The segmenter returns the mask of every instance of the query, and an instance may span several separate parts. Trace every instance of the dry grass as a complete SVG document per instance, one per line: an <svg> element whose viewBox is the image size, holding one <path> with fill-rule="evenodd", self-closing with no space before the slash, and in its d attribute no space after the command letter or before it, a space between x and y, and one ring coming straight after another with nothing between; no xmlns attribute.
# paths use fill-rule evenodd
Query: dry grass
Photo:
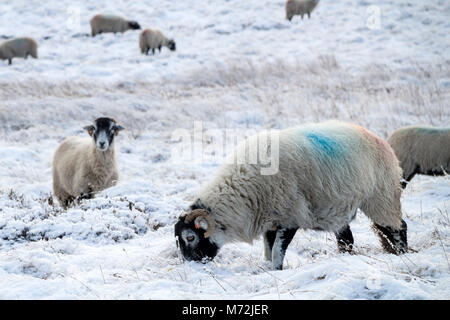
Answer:
<svg viewBox="0 0 450 320"><path fill-rule="evenodd" d="M65 128L71 123L77 123L102 115L115 117L127 127L131 139L138 139L147 131L171 131L176 128L187 127L195 120L209 122L216 127L234 127L238 125L261 127L286 127L304 122L321 121L332 118L357 122L386 138L397 127L415 123L425 123L439 126L450 123L450 90L440 81L449 77L450 61L427 65L411 62L410 67L394 69L380 65L370 65L356 72L343 69L333 56L322 56L311 62L280 60L264 64L256 64L250 61L233 61L188 74L184 78L163 82L110 83L74 82L51 83L35 79L30 79L12 82L0 81L0 135L18 131L31 131L40 124ZM246 121L245 117L248 113L260 115L259 119ZM240 113L244 119L230 119L229 112Z"/></svg>

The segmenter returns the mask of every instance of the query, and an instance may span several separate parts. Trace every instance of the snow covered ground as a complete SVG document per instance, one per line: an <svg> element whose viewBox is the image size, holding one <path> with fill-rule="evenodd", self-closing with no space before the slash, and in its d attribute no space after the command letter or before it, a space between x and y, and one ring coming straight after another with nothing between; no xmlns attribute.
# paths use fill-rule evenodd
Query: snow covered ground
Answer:
<svg viewBox="0 0 450 320"><path fill-rule="evenodd" d="M181 262L176 248L172 227L181 211L192 202L196 190L217 170L219 163L208 161L179 162L171 156L179 143L172 138L177 129L194 132L194 122L201 122L204 129L256 130L287 127L301 123L338 119L359 123L386 139L397 127L421 123L447 127L450 123L450 4L443 0L321 1L310 19L285 21L283 0L143 1L65 1L1 0L0 8L0 37L28 35L39 42L39 59L14 59L12 67L0 60L0 299L396 299L450 299L450 177L417 176L402 195L402 206L408 227L409 253L402 256L385 254L370 228L369 220L361 213L351 225L355 237L356 255L338 254L334 236L325 232L298 231L287 252L284 271L272 271L270 264L263 260L262 239L256 240L252 245L237 243L226 245L212 263ZM99 116L111 116L128 129L117 137L116 146L121 179L118 185L64 212L51 197L52 187L51 164L53 153L60 142L68 135L87 135L81 128ZM89 37L89 18L100 12L117 13L138 21L142 26L158 28L177 42L177 51L145 56L139 53L138 31Z"/></svg>

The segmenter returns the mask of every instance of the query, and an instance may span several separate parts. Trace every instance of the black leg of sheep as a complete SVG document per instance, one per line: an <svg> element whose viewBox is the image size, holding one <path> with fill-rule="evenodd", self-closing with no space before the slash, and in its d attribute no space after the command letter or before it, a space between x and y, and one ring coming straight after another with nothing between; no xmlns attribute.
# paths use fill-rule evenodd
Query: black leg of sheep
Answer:
<svg viewBox="0 0 450 320"><path fill-rule="evenodd" d="M273 265L276 270L282 270L282 266L286 250L295 235L298 228L277 228L276 234L272 249L272 261Z"/></svg>
<svg viewBox="0 0 450 320"><path fill-rule="evenodd" d="M352 253L354 241L354 239L350 228L348 224L347 226L336 232L335 233L335 234L337 241L339 252L343 253L347 252Z"/></svg>
<svg viewBox="0 0 450 320"><path fill-rule="evenodd" d="M75 199L75 198L71 196L67 196L69 197L63 201L63 205L64 209L67 209L68 208L74 203Z"/></svg>
<svg viewBox="0 0 450 320"><path fill-rule="evenodd" d="M401 185L402 189L405 189L406 188L409 181L402 179L401 181Z"/></svg>
<svg viewBox="0 0 450 320"><path fill-rule="evenodd" d="M86 199L90 199L94 198L95 194L93 189L92 187L88 187L88 190L85 192L81 193L81 194L78 198L79 201Z"/></svg>
<svg viewBox="0 0 450 320"><path fill-rule="evenodd" d="M403 189L405 189L408 183L412 180L415 175L421 172L420 167L417 165L413 172L412 172L408 175L403 177L402 182L401 180L401 185Z"/></svg>

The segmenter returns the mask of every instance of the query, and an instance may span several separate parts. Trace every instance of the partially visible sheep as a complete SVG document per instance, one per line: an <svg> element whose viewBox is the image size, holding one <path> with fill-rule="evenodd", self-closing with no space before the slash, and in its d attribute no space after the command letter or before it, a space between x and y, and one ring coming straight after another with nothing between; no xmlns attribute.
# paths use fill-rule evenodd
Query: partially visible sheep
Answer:
<svg viewBox="0 0 450 320"><path fill-rule="evenodd" d="M336 121L329 122L305 125L279 131L277 135L263 134L251 137L237 147L236 154L246 155L253 151L264 158L269 152L276 154L272 157L278 164L278 171L270 175L261 174L262 164L241 163L231 158L219 170L215 177L200 190L188 211L181 214L175 226L175 235L182 254L187 260L201 261L205 257L213 258L224 244L235 241L251 242L262 234L265 242L265 255L275 269L281 269L286 250L298 229L309 229L335 232L339 251L352 251L353 238L349 224L354 218L358 208L373 221L373 227L386 251L397 254L407 252L407 226L402 217L400 197L402 192L400 185L401 169L393 150L387 142L360 126ZM261 141L267 142L267 148L259 149Z"/></svg>
<svg viewBox="0 0 450 320"><path fill-rule="evenodd" d="M14 57L27 58L30 54L34 58L38 58L37 49L37 43L34 39L26 37L17 38L5 41L0 46L0 59L4 60L8 60L10 66Z"/></svg>
<svg viewBox="0 0 450 320"><path fill-rule="evenodd" d="M93 124L85 127L91 138L69 137L64 140L57 149L54 155L53 162L53 190L54 194L63 208L67 209L76 198L88 199L93 197L95 193L112 186L116 184L118 179L118 172L115 155L114 138L124 128L116 123L115 119L105 118L97 118Z"/></svg>
<svg viewBox="0 0 450 320"><path fill-rule="evenodd" d="M176 51L176 45L173 39L167 39L160 30L144 29L140 34L139 38L139 42L142 54L148 55L149 50L151 49L153 54L155 53L155 49L159 49L161 52L161 46L165 46L172 51Z"/></svg>
<svg viewBox="0 0 450 320"><path fill-rule="evenodd" d="M444 128L438 128L430 126L410 126L396 130L391 136L388 141L394 150L403 170L403 176L402 187L405 188L408 182L413 178L415 174L436 175L443 175L450 172L450 127Z"/></svg>
<svg viewBox="0 0 450 320"><path fill-rule="evenodd" d="M305 14L307 14L309 19L311 13L315 8L320 0L288 0L285 7L286 9L286 17L290 22L294 15L300 15L302 19Z"/></svg>
<svg viewBox="0 0 450 320"><path fill-rule="evenodd" d="M90 21L91 29L91 33L93 37L98 34L111 32L115 33L120 32L122 33L128 30L132 30L141 29L140 25L135 21L130 21L118 16L110 15L106 15L98 14L93 17Z"/></svg>

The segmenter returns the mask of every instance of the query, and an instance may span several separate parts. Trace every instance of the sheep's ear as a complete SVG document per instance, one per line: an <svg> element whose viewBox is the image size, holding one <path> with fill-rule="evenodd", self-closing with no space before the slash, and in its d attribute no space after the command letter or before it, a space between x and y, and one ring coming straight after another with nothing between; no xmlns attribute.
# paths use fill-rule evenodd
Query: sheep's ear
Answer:
<svg viewBox="0 0 450 320"><path fill-rule="evenodd" d="M117 137L117 135L120 131L125 129L123 126L119 125L115 125L114 128L115 129L114 133Z"/></svg>
<svg viewBox="0 0 450 320"><path fill-rule="evenodd" d="M93 125L87 125L89 126L84 126L86 127L82 128L88 132L90 136L94 136L93 135L95 128Z"/></svg>

